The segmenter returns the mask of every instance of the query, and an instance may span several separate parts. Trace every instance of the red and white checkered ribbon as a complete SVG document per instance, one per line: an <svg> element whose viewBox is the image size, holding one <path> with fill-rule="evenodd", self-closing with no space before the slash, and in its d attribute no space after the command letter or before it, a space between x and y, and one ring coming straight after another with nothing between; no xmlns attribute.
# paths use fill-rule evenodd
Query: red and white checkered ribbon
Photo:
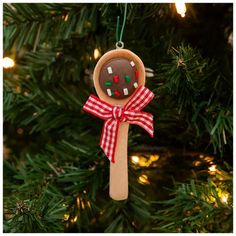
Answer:
<svg viewBox="0 0 236 236"><path fill-rule="evenodd" d="M153 137L154 132L153 125L153 116L149 113L140 111L154 98L154 94L150 90L143 86L140 86L135 92L127 103L124 107L113 106L101 100L97 96L91 95L83 107L83 110L96 116L106 121L105 122L103 128L102 135L100 141L100 145L103 150L110 161L115 162L114 158L116 146L118 130L119 128L120 122L125 122L138 125L144 129Z"/></svg>

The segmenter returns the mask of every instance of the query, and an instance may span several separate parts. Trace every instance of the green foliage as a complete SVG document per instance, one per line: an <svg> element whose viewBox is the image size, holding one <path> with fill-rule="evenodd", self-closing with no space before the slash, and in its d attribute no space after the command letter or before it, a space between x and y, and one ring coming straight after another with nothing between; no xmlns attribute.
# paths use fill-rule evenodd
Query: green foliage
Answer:
<svg viewBox="0 0 236 236"><path fill-rule="evenodd" d="M178 49L172 48L169 52L169 57L166 62L159 65L159 75L163 85L158 88L160 96L160 100L165 100L162 108L167 111L160 115L166 117L166 112L170 112L163 107L167 106L173 109L174 117L171 119L180 119L182 123L186 122L186 126L185 133L187 133L186 140L191 139L195 136L203 141L207 133L209 140L208 146L212 145L215 153L219 152L222 156L224 152L224 147L228 142L231 146L232 141L233 131L232 127L233 123L232 117L232 90L228 92L230 95L225 102L225 97L221 100L220 94L214 101L212 98L217 95L215 90L220 84L224 83L223 78L217 70L217 65L215 61L210 62L209 60L202 57L198 50L194 49L189 46L182 45L176 48ZM231 104L226 107L225 108L224 103Z"/></svg>
<svg viewBox="0 0 236 236"><path fill-rule="evenodd" d="M198 99L202 92L205 88L204 83L209 76L214 73L214 69L213 65L209 63L207 59L202 58L202 57L198 51L193 49L189 46L182 45L176 49L174 48L170 49L171 60L166 63L160 65L160 78L166 77L165 82L161 89L167 90L167 92L171 97L171 99L176 100L177 108L179 114L183 111L188 111L188 109L192 109L195 101Z"/></svg>
<svg viewBox="0 0 236 236"><path fill-rule="evenodd" d="M7 27L4 28L4 48L7 49L11 48L15 43L18 49L25 45L29 45L34 46L34 51L39 44L44 43L57 45L59 40L64 40L70 37L72 33L78 34L85 33L89 31L93 31L96 25L90 27L89 20L95 22L97 17L97 5L93 4L60 4L62 5L54 4L4 4L4 10L6 19L10 19L12 20ZM18 37L20 31L22 37ZM69 11L70 15L67 15Z"/></svg>
<svg viewBox="0 0 236 236"><path fill-rule="evenodd" d="M51 197L43 195L44 196L39 196L39 199L33 199L35 200L27 199L23 201L13 197L7 200L12 202L8 202L8 210L4 213L10 218L7 222L6 220L4 226L4 231L8 233L17 233L15 232L29 233L36 232L34 233L43 232L61 232L64 228L62 223L63 215L66 211L66 207L63 206L63 201L58 197L60 196L55 197Z"/></svg>
<svg viewBox="0 0 236 236"><path fill-rule="evenodd" d="M66 210L66 200L58 190L52 185L53 175L48 170L47 165L43 157L32 160L29 155L27 164L21 163L21 166L17 166L4 161L4 188L6 192L11 194L4 198L4 232L13 233L21 232L25 233L36 232L61 232L63 229L62 220ZM12 176L10 181L10 176Z"/></svg>
<svg viewBox="0 0 236 236"><path fill-rule="evenodd" d="M207 183L200 181L191 180L190 184L176 184L175 189L172 190L173 198L158 203L163 209L156 212L154 216L155 224L159 225L153 228L154 231L162 232L183 233L215 233L232 232L233 228L233 223L232 219L233 215L232 200L231 195L232 197L232 175L229 179L222 184L216 183L209 179Z"/></svg>
<svg viewBox="0 0 236 236"><path fill-rule="evenodd" d="M210 137L210 144L212 144L214 149L214 153L217 153L219 151L221 155L223 154L224 150L224 146L228 144L232 147L233 127L233 125L232 108L228 108L222 107L218 105L214 106L214 105L210 107L205 111L205 115L200 114L198 110L194 115L193 120L195 123L198 117L200 121L196 127L198 134L200 134L200 126L204 126L205 130L209 133ZM199 108L202 109L202 107Z"/></svg>
<svg viewBox="0 0 236 236"><path fill-rule="evenodd" d="M101 217L101 223L109 222L108 226L104 232L107 233L126 233L143 232L144 227L148 222L151 218L150 211L150 203L143 199L144 195L143 193L135 194L131 193L128 200L119 202L115 201L110 201L105 207Z"/></svg>

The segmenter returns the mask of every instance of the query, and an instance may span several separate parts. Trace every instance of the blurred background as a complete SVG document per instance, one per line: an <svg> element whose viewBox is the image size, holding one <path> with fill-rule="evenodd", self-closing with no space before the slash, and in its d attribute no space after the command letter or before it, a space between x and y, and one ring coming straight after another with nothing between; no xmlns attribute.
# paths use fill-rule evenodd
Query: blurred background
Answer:
<svg viewBox="0 0 236 236"><path fill-rule="evenodd" d="M115 201L109 198L109 161L99 147L99 142L103 121L82 111L82 107L90 94L95 94L92 81L93 70L100 57L109 50L115 49L117 16L123 19L125 4L96 3L92 4L84 3L70 4L60 3L3 3L3 40L4 132L3 166L4 170L4 204L3 208L4 232L20 233L37 232L51 233L76 232L152 232L156 233L165 232L174 233L179 232L202 233L219 232L228 233L233 231L232 188L233 140L233 82L232 78L233 66L233 3L184 4L183 0L169 4L159 3L151 4L127 3L127 16L123 39L126 48L132 51L141 58L146 68L146 86L155 93L155 99L144 109L154 115L155 136L152 140L142 129L134 125L130 126L129 135L129 198L124 201Z"/></svg>

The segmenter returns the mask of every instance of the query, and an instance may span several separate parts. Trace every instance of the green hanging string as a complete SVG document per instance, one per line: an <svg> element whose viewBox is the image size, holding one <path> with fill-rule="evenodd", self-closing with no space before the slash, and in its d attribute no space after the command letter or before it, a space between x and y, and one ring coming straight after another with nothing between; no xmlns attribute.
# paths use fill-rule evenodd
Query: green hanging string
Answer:
<svg viewBox="0 0 236 236"><path fill-rule="evenodd" d="M122 42L122 39L125 25L126 21L127 13L127 3L125 3L125 7L123 21L122 27L120 33L120 37L119 34L119 22L120 18L118 15L117 18L116 33L116 42Z"/></svg>
<svg viewBox="0 0 236 236"><path fill-rule="evenodd" d="M116 33L116 42L120 41L119 40L119 21L120 17L118 16L117 17Z"/></svg>

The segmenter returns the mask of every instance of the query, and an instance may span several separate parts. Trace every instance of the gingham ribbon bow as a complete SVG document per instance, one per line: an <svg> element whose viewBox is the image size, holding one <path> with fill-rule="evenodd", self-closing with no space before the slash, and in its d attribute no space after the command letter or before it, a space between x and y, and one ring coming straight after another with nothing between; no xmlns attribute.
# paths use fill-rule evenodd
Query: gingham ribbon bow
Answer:
<svg viewBox="0 0 236 236"><path fill-rule="evenodd" d="M100 145L103 150L110 161L115 162L114 158L116 146L117 136L120 122L125 122L138 125L147 131L152 138L154 133L153 124L153 116L149 113L140 111L154 98L154 94L148 89L141 85L135 92L127 103L124 107L113 106L101 100L97 97L93 95L90 96L87 101L83 106L83 110L96 116L104 120L105 120L103 128L102 135L100 141Z"/></svg>

